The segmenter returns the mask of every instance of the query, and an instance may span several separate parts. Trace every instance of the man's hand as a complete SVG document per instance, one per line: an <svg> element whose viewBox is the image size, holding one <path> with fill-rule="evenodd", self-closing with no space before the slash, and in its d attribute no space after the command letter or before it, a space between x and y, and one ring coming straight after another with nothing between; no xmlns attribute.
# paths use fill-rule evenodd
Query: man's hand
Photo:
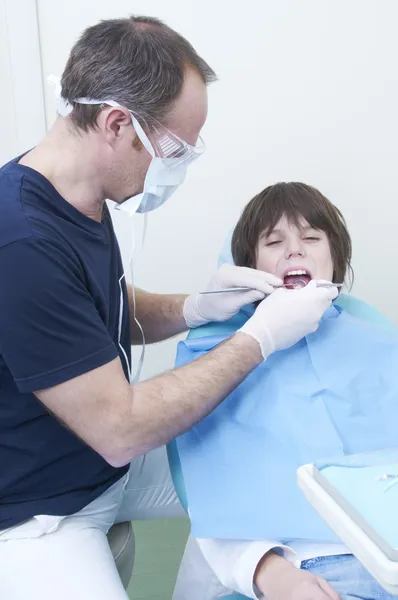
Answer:
<svg viewBox="0 0 398 600"><path fill-rule="evenodd" d="M282 280L271 274L255 269L226 264L221 267L208 284L206 291L226 289L236 287L248 287L248 291L220 294L202 295L198 294L189 296L185 301L184 310L184 317L188 328L194 328L212 321L226 321L237 313L243 306L263 299L274 291L275 287L282 285Z"/></svg>
<svg viewBox="0 0 398 600"><path fill-rule="evenodd" d="M267 600L341 600L339 594L332 589L328 582L312 573L299 569L287 560L271 551L267 553L259 564L255 575L254 582Z"/></svg>
<svg viewBox="0 0 398 600"><path fill-rule="evenodd" d="M279 289L275 291L259 305L255 313L244 325L239 331L252 336L259 343L264 360L272 352L285 349L293 345L308 334L312 333L318 328L319 322L325 312L330 306L333 300L338 294L338 289L334 287L327 288L317 287L317 281L311 281L308 285L300 289L294 290Z"/></svg>

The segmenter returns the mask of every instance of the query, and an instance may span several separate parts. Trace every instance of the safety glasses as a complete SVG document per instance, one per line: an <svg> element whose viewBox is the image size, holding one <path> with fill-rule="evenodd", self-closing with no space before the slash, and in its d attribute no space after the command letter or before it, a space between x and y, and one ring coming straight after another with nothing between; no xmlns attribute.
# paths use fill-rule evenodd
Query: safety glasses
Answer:
<svg viewBox="0 0 398 600"><path fill-rule="evenodd" d="M188 165L204 153L206 148L202 138L200 136L195 146L189 144L185 141L169 130L159 122L154 121L147 134L133 113L129 111L131 115L133 125L140 140L151 155L161 158L168 168L173 168L182 164Z"/></svg>

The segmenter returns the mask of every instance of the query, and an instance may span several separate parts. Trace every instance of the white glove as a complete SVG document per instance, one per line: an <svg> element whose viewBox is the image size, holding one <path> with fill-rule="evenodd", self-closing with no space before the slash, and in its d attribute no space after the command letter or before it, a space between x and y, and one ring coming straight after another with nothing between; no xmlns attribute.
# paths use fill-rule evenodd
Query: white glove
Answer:
<svg viewBox="0 0 398 600"><path fill-rule="evenodd" d="M274 286L281 286L282 280L271 274L255 269L226 264L216 272L205 291L227 289L233 287L249 287L249 291L209 295L192 295L187 298L184 305L184 317L188 328L194 328L209 322L227 320L236 314L243 306L263 299L274 291Z"/></svg>
<svg viewBox="0 0 398 600"><path fill-rule="evenodd" d="M259 343L264 359L274 351L288 348L310 333L314 332L318 328L319 322L324 313L338 294L338 289L334 287L317 287L317 280L312 280L303 288L294 290L280 289L276 290L259 305L255 313L239 331L248 334Z"/></svg>

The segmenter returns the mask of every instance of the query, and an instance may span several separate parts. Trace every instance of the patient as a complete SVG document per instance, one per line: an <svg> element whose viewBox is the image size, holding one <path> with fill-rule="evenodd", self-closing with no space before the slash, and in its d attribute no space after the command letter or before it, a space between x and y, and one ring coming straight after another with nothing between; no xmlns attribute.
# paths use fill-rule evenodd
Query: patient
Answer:
<svg viewBox="0 0 398 600"><path fill-rule="evenodd" d="M177 441L188 498L193 537L189 542L179 579L184 588L191 577L190 599L212 600L235 590L251 598L265 598L269 600L392 599L356 560L305 500L296 484L296 470L301 465L325 458L398 446L398 376L394 367L398 360L398 337L395 331L376 327L349 316L339 306L338 298L322 319L318 330L292 348L270 355L214 413ZM233 233L231 247L234 264L270 271L292 286L305 285L312 279L342 283L351 273L351 240L340 211L316 189L301 183L280 183L265 189L247 205ZM189 340L179 346L177 364L182 364L210 350L225 339L225 326L203 328L202 337ZM241 326L253 311L252 306L228 325L230 334ZM180 600L178 582L174 599ZM202 554L194 555L198 543Z"/></svg>

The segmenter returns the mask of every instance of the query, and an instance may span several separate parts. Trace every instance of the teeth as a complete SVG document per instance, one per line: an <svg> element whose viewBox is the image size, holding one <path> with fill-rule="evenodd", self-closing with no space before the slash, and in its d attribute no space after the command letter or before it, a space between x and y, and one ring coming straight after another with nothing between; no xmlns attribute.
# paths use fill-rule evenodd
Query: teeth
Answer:
<svg viewBox="0 0 398 600"><path fill-rule="evenodd" d="M288 271L285 276L303 275L308 275L308 272L305 270L291 270L293 271Z"/></svg>

